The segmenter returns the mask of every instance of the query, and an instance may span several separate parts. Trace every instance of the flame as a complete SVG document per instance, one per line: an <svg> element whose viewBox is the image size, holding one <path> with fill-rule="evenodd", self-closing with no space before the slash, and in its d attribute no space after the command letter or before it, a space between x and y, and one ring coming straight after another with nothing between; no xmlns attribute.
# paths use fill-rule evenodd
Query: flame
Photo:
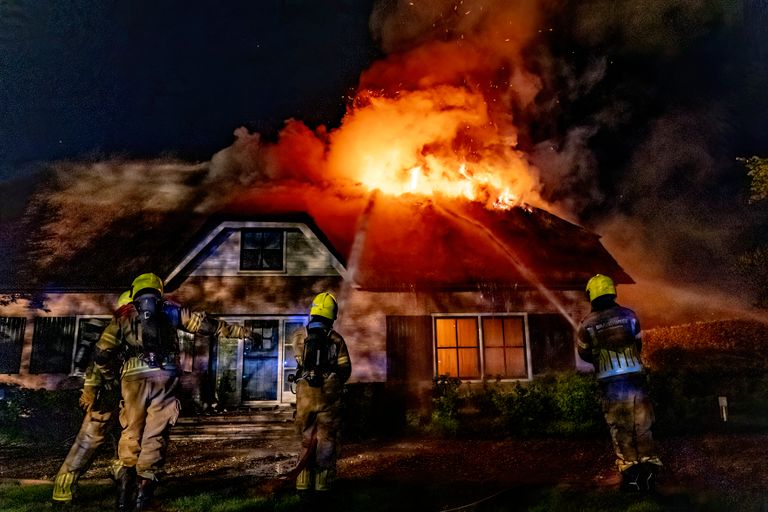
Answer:
<svg viewBox="0 0 768 512"><path fill-rule="evenodd" d="M496 208L509 208L536 189L535 173L523 154L515 149L516 137L514 133L502 134L490 115L485 96L469 88L441 85L424 90L402 91L388 95L362 91L355 100L355 106L347 112L340 128L331 134L330 166L345 175L351 176L368 188L392 195L415 194L427 196L437 194L483 201Z"/></svg>
<svg viewBox="0 0 768 512"><path fill-rule="evenodd" d="M267 148L267 176L326 181L343 181L391 195L440 195L480 201L489 207L503 209L525 204L547 207L540 196L539 172L518 145L518 133L544 85L541 78L527 67L522 53L535 36L541 19L537 3L484 0L471 9L458 10L456 2L430 0L425 2L377 3L370 24L388 56L373 63L363 74L339 127L330 130L323 126L313 130L292 119L281 133L277 148Z"/></svg>

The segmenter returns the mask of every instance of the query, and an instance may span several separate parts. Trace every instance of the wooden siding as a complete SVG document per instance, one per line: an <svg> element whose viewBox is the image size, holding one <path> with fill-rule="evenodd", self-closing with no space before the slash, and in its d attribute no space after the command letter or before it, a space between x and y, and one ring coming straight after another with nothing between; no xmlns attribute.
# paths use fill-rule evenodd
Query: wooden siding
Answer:
<svg viewBox="0 0 768 512"><path fill-rule="evenodd" d="M241 228L226 228L209 246L209 253L198 259L197 267L189 274L193 276L234 276L246 274L279 274L291 276L317 276L338 275L338 271L333 267L333 258L325 246L316 238L307 237L299 228L285 228L285 271L240 271Z"/></svg>

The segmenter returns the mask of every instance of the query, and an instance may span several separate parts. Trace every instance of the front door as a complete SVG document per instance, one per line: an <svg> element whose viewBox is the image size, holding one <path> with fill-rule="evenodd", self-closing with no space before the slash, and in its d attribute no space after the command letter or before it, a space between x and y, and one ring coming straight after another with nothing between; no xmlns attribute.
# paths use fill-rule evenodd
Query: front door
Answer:
<svg viewBox="0 0 768 512"><path fill-rule="evenodd" d="M296 372L296 363L292 340L295 333L304 327L304 317L259 318L225 318L229 322L243 323L250 331L250 340L219 339L217 382L220 401L230 406L271 404L295 402L295 397L288 376Z"/></svg>

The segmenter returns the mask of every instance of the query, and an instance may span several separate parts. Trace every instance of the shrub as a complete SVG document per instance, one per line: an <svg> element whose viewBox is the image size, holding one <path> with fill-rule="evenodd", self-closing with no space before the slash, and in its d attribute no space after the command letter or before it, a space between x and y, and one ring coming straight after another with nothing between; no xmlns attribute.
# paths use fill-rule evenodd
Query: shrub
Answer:
<svg viewBox="0 0 768 512"><path fill-rule="evenodd" d="M83 417L83 411L78 407L79 390L62 390L50 391L41 389L35 390L13 386L4 386L3 397L0 401L0 438L8 443L24 444L31 443L48 446L66 444L73 439L79 428Z"/></svg>
<svg viewBox="0 0 768 512"><path fill-rule="evenodd" d="M425 430L431 433L442 435L470 434L487 436L517 436L524 437L544 434L563 436L602 434L603 424L596 384L593 377L571 371L540 377L525 383L517 382L487 381L479 386L444 377L436 379L433 390L433 407L430 420Z"/></svg>
<svg viewBox="0 0 768 512"><path fill-rule="evenodd" d="M433 396L432 401L433 407L428 430L434 433L445 435L454 435L458 433L459 429L459 409L461 405L462 399L459 393L459 389L461 385L460 379L445 376L441 376L434 379Z"/></svg>

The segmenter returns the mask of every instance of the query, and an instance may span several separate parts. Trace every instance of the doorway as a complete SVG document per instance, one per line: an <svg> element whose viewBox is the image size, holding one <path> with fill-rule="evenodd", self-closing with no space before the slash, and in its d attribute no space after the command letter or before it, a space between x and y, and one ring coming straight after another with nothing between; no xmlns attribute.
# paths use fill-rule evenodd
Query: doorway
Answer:
<svg viewBox="0 0 768 512"><path fill-rule="evenodd" d="M230 407L264 405L273 405L296 402L288 376L296 371L296 363L293 342L294 336L304 328L305 317L260 317L252 318L225 319L226 321L241 322L251 331L250 339L220 338L218 342L217 361L217 389L220 403Z"/></svg>

